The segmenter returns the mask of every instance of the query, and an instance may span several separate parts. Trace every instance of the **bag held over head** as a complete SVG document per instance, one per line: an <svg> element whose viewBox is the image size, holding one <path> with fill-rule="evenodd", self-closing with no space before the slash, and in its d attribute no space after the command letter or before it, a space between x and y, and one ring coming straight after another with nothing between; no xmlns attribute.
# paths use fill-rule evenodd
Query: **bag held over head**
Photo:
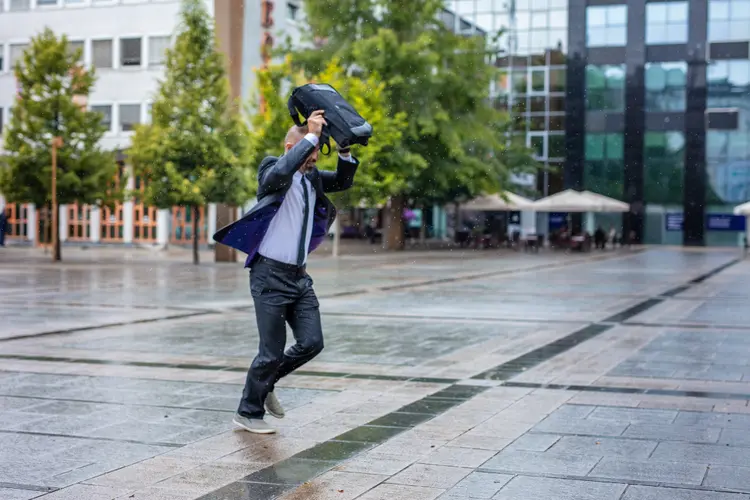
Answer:
<svg viewBox="0 0 750 500"><path fill-rule="evenodd" d="M330 136L334 139L340 148L347 148L354 144L367 145L373 130L371 125L331 86L327 84L307 84L294 89L288 100L288 108L290 115L297 126L302 126L307 122L300 119L300 115L306 119L316 110L323 110L325 113L324 117L327 123L321 135L321 150L326 154L330 154ZM327 146L328 151L323 150Z"/></svg>

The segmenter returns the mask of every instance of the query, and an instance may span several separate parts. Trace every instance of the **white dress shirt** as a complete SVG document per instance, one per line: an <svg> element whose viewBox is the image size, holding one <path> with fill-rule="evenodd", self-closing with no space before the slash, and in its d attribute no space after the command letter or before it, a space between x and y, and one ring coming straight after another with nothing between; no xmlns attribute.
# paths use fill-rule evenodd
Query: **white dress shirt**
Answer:
<svg viewBox="0 0 750 500"><path fill-rule="evenodd" d="M297 264L297 257L304 220L304 195L302 183L307 187L309 212L304 249L309 248L312 233L316 195L316 191L309 179L298 171L294 173L292 184L289 188L278 211L272 220L259 248L259 254L270 259L289 264ZM317 146L319 141L318 137L311 133L306 135L304 139ZM347 161L352 161L351 156L338 154L340 158ZM307 261L307 250L304 257L303 266Z"/></svg>

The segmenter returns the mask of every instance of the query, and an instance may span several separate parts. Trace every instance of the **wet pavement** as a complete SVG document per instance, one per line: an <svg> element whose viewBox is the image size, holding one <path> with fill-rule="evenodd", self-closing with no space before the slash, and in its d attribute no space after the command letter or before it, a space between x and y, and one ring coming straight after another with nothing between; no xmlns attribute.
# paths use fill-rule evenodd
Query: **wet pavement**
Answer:
<svg viewBox="0 0 750 500"><path fill-rule="evenodd" d="M0 500L164 499L189 500L345 499L658 500L750 500L750 308L750 261L740 261L736 251L655 248L641 251L584 255L441 251L313 259L309 267L320 299L327 349L313 362L282 382L278 392L288 414L284 420L268 420L281 430L277 436L256 436L232 430L230 423L258 337L248 290L248 276L239 265L206 264L198 268L156 254L131 252L70 253L71 261L57 266L37 260L25 266L21 248L0 255Z"/></svg>

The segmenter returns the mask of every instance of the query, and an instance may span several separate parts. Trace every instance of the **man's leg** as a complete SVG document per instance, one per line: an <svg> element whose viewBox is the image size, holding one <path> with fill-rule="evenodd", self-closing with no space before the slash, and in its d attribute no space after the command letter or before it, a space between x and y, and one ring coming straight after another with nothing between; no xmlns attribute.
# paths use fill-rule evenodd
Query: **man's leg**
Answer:
<svg viewBox="0 0 750 500"><path fill-rule="evenodd" d="M298 280L299 296L298 300L288 306L286 320L291 326L296 343L284 352L283 360L277 374L276 380L282 378L311 360L323 350L323 340L318 301L312 286L312 280L307 276Z"/></svg>
<svg viewBox="0 0 750 500"><path fill-rule="evenodd" d="M273 385L276 379L278 370L283 360L283 353L286 341L286 313L289 301L282 290L277 290L272 287L283 286L283 279L273 279L272 270L260 263L255 265L251 274L251 292L253 296L257 324L260 338L258 354L249 368L243 393L238 412L242 417L262 419L265 413L264 402L268 393L273 390Z"/></svg>

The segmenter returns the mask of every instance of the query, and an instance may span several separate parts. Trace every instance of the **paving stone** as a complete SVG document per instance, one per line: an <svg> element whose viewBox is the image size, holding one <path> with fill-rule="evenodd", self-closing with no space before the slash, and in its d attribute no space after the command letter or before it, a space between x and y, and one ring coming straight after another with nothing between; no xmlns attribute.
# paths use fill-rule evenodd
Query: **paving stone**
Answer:
<svg viewBox="0 0 750 500"><path fill-rule="evenodd" d="M629 422L632 424L671 424L677 416L679 412L672 410L661 410L655 409L599 407L591 412L587 417L588 419L605 420L620 422Z"/></svg>
<svg viewBox="0 0 750 500"><path fill-rule="evenodd" d="M658 443L655 441L649 441L618 438L583 437L569 436L564 436L551 447L548 451L550 453L558 453L576 455L586 455L604 457L618 457L636 460L647 459L655 449Z"/></svg>
<svg viewBox="0 0 750 500"><path fill-rule="evenodd" d="M693 426L717 427L736 428L745 429L750 428L750 415L726 413L680 411L674 423L678 425Z"/></svg>
<svg viewBox="0 0 750 500"><path fill-rule="evenodd" d="M46 500L110 500L131 494L134 490L129 489L115 488L82 484L78 484L54 492L43 497Z"/></svg>
<svg viewBox="0 0 750 500"><path fill-rule="evenodd" d="M608 483L567 479L560 479L537 477L517 476L495 496L491 498L498 500L533 500L537 499L574 500L619 500L626 487L626 484Z"/></svg>
<svg viewBox="0 0 750 500"><path fill-rule="evenodd" d="M748 500L748 496L740 494L714 492L702 490L693 490L673 488L666 488L646 486L640 486L630 485L621 500Z"/></svg>
<svg viewBox="0 0 750 500"><path fill-rule="evenodd" d="M582 435L605 436L620 436L627 429L629 424L626 422L617 422L597 420L582 419L578 420L568 420L546 419L534 427L534 432L543 432L557 434L571 434Z"/></svg>
<svg viewBox="0 0 750 500"><path fill-rule="evenodd" d="M544 453L538 452L504 450L481 466L481 470L489 470L502 472L515 473L554 474L584 476L597 464L600 458L586 456Z"/></svg>
<svg viewBox="0 0 750 500"><path fill-rule="evenodd" d="M485 450L444 446L418 460L420 463L436 465L441 465L457 467L468 467L475 468L479 466L496 454L491 450Z"/></svg>
<svg viewBox="0 0 750 500"><path fill-rule="evenodd" d="M391 456L368 452L359 455L335 467L334 470L349 472L359 472L389 476L394 475L412 464L415 460L401 459Z"/></svg>
<svg viewBox="0 0 750 500"><path fill-rule="evenodd" d="M513 442L513 439L507 438L500 438L493 436L488 436L481 434L473 434L470 432L457 437L449 442L452 447L462 447L476 449L481 449L499 451L505 448Z"/></svg>
<svg viewBox="0 0 750 500"><path fill-rule="evenodd" d="M699 463L704 463L728 465L741 465L750 464L750 448L721 445L665 442L659 444L653 454L651 459L664 461L674 459L674 457L679 457L680 461Z"/></svg>
<svg viewBox="0 0 750 500"><path fill-rule="evenodd" d="M707 486L724 488L746 492L750 493L750 467L741 467L721 465L712 465L709 469L705 483Z"/></svg>
<svg viewBox="0 0 750 500"><path fill-rule="evenodd" d="M387 482L393 484L401 484L411 486L418 486L430 488L447 489L452 487L473 471L471 469L463 468L421 464L417 463L410 466L388 480Z"/></svg>
<svg viewBox="0 0 750 500"><path fill-rule="evenodd" d="M423 500L433 500L439 497L446 490L434 488L411 486L385 483L376 487L358 498L358 500L392 500L396 499Z"/></svg>
<svg viewBox="0 0 750 500"><path fill-rule="evenodd" d="M658 462L653 460L645 462L628 461L611 458L605 458L599 462L589 476L593 478L601 478L626 481L630 480L637 481L647 481L673 484L698 485L702 483L708 464L702 464L678 462ZM680 457L672 457L675 459Z"/></svg>
<svg viewBox="0 0 750 500"><path fill-rule="evenodd" d="M279 497L282 500L351 500L360 496L385 480L384 476L351 472L329 471Z"/></svg>
<svg viewBox="0 0 750 500"><path fill-rule="evenodd" d="M445 495L441 496L441 500L446 499L490 499L505 485L514 477L509 475L481 472L472 472L452 488L447 491Z"/></svg>
<svg viewBox="0 0 750 500"><path fill-rule="evenodd" d="M623 433L623 437L628 437L666 441L664 440L692 442L716 443L721 433L721 428L709 428L692 426L662 425L633 424Z"/></svg>
<svg viewBox="0 0 750 500"><path fill-rule="evenodd" d="M22 490L7 488L0 487L0 497L4 500L29 500L33 498L39 497L42 493L38 491Z"/></svg>
<svg viewBox="0 0 750 500"><path fill-rule="evenodd" d="M542 434L528 433L515 440L512 444L507 447L508 450L512 450L533 451L542 452L546 451L556 443L562 436L551 434Z"/></svg>

